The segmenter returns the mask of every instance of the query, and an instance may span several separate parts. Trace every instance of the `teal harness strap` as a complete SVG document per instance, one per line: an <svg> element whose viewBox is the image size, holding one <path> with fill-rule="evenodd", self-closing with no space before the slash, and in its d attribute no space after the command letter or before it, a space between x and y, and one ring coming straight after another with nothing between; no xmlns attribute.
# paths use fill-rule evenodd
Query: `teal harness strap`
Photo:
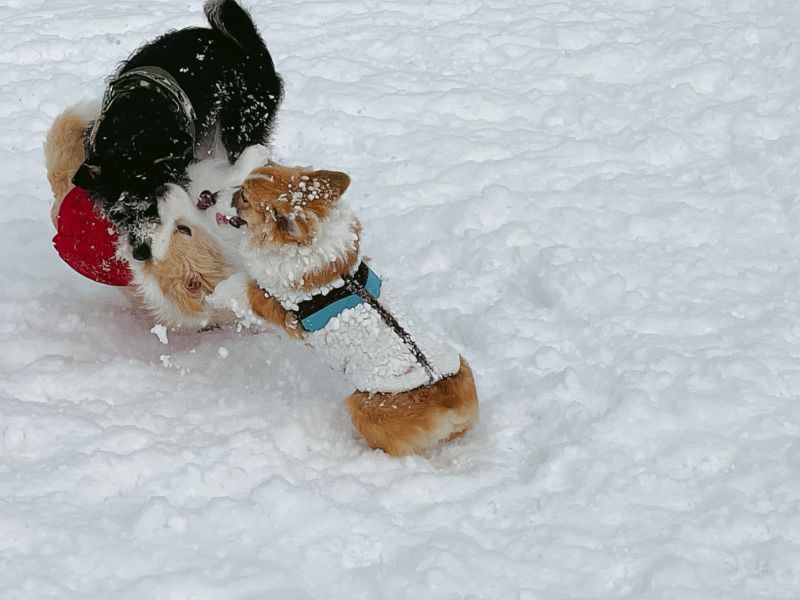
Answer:
<svg viewBox="0 0 800 600"><path fill-rule="evenodd" d="M323 329L331 319L341 314L344 310L356 307L365 301L356 294L350 293L344 288L338 288L325 296L319 296L314 299L314 311L302 317L303 305L308 303L301 303L298 316L302 326L306 331L311 332ZM363 285L369 295L376 299L380 297L381 285L381 279L362 262L357 272L356 277L364 271L367 276ZM329 300L320 307L318 303L320 298Z"/></svg>

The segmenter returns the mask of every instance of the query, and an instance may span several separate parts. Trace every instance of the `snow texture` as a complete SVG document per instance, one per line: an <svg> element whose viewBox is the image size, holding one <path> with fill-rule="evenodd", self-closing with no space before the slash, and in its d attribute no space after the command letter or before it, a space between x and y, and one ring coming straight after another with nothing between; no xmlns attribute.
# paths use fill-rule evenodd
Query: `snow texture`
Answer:
<svg viewBox="0 0 800 600"><path fill-rule="evenodd" d="M135 47L170 28L205 23L197 0L6 0L0 4L0 184L5 191L0 230L0 596L10 600L484 599L537 600L577 599L796 600L800 595L800 200L796 165L800 159L800 3L783 0L503 0L362 0L250 3L287 87L273 150L278 161L347 171L353 180L347 196L365 226L364 248L387 279L406 291L423 318L437 323L476 372L482 422L468 436L425 457L394 458L367 449L352 429L340 401L352 388L308 349L275 336L230 330L170 332L165 346L118 291L81 279L54 253L41 145L52 119L69 103L101 97L105 78Z"/></svg>

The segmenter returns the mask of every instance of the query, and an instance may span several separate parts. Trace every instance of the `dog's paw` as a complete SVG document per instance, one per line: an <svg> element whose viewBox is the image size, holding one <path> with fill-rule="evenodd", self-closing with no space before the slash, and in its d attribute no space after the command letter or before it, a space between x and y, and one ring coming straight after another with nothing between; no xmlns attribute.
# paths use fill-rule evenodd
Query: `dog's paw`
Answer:
<svg viewBox="0 0 800 600"><path fill-rule="evenodd" d="M301 325L294 312L287 311L285 316L284 325L285 330L293 337L300 340L304 339L306 337L306 333L301 326Z"/></svg>

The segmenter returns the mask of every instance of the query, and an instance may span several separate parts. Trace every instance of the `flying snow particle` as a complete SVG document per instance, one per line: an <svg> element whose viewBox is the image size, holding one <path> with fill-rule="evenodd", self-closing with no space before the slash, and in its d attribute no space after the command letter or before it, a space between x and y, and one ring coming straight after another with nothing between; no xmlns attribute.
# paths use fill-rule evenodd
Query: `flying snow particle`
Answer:
<svg viewBox="0 0 800 600"><path fill-rule="evenodd" d="M158 337L159 341L163 344L168 344L167 330L165 326L160 324L157 324L149 331Z"/></svg>

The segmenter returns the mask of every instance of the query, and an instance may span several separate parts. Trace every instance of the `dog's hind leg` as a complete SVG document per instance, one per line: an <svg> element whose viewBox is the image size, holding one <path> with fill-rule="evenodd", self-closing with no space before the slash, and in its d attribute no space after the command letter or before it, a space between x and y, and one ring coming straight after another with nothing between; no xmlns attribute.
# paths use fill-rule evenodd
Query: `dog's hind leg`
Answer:
<svg viewBox="0 0 800 600"><path fill-rule="evenodd" d="M93 102L86 102L69 107L56 117L47 134L43 147L48 180L50 184L54 200L51 210L51 217L53 224L57 227L56 221L61 202L69 190L73 187L71 179L85 158L84 139L84 133L90 121L96 117L99 111L99 103Z"/></svg>
<svg viewBox="0 0 800 600"><path fill-rule="evenodd" d="M478 418L478 402L473 375L469 366L462 356L460 371L432 385L394 394L384 393L371 393L356 391L345 399L353 425L363 435L370 447L381 449L393 456L427 452L439 444L448 442L461 437L473 427Z"/></svg>

